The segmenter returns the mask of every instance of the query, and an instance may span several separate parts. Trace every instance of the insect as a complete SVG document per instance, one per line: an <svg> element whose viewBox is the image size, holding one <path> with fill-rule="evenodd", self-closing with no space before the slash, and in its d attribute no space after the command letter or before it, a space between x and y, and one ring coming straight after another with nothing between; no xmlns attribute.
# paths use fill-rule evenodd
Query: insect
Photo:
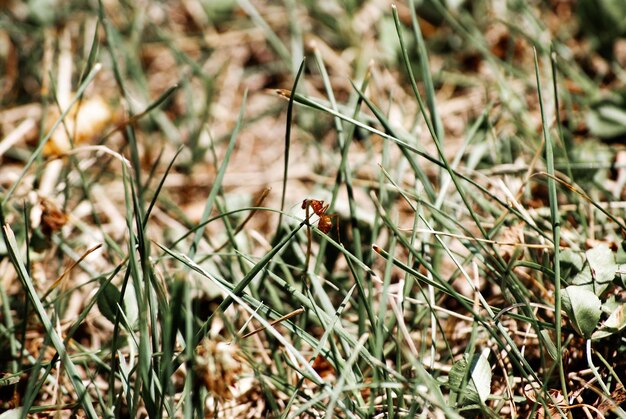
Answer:
<svg viewBox="0 0 626 419"><path fill-rule="evenodd" d="M337 218L337 214L326 214L330 204L325 204L323 200L309 199L304 199L301 206L302 209L306 210L306 217L305 222L307 226L307 236L308 240L305 264L306 268L303 273L304 281L305 284L309 285L308 274L307 274L312 252L312 231L310 222L310 217L314 214L318 216L318 229L325 234L329 233L333 226L332 219ZM337 237L339 240L339 229L337 223ZM310 213L311 210L313 214Z"/></svg>
<svg viewBox="0 0 626 419"><path fill-rule="evenodd" d="M306 210L307 221L309 218L309 209L311 209L315 215L319 217L318 225L318 229L327 235L329 233L332 227L332 218L336 218L338 216L335 214L327 214L326 212L328 209L330 204L325 204L323 200L309 199L303 200L301 208Z"/></svg>

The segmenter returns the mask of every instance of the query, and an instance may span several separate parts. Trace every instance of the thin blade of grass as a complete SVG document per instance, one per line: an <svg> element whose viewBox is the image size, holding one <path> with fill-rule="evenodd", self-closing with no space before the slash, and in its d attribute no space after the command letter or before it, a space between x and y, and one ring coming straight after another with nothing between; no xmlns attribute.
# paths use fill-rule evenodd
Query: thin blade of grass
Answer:
<svg viewBox="0 0 626 419"><path fill-rule="evenodd" d="M555 312L556 348L557 359L554 361L557 363L562 393L564 396L568 394L562 355L561 304L560 255L560 216L558 208L558 200L557 196L556 183L553 177L555 172L554 165L554 157L552 137L548 131L548 121L545 113L537 52L538 51L534 50L534 61L538 95L542 124L542 130L545 146L545 155L547 171L550 176L547 178L548 188L551 223L552 227L554 248L553 249L553 256ZM556 70L553 63L552 68L553 82L556 90Z"/></svg>
<svg viewBox="0 0 626 419"><path fill-rule="evenodd" d="M288 102L286 120L284 156L283 176L282 183L280 213L277 228L276 237L278 237L282 224L282 211L284 211L286 195L288 173L290 149L291 147L291 136L293 115L294 95L297 89L298 83L305 67L306 60L304 57L296 74Z"/></svg>
<svg viewBox="0 0 626 419"><path fill-rule="evenodd" d="M53 326L43 306L26 268L23 263L19 254L19 249L12 230L9 225L4 223L4 214L0 208L0 219L3 225L3 237L12 263L25 290L44 328L60 358L66 371L68 378L72 384L76 392L76 397L83 408L87 417L96 419L98 416L94 409L91 398L74 364L69 356L65 345Z"/></svg>

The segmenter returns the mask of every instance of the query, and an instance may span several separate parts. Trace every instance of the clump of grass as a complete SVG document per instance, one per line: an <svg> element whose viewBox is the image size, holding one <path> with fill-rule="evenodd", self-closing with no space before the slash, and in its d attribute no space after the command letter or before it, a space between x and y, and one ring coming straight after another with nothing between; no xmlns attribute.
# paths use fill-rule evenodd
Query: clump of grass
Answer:
<svg viewBox="0 0 626 419"><path fill-rule="evenodd" d="M0 322L0 408L17 416L52 414L94 417L383 416L483 417L623 415L623 280L623 149L603 142L603 133L619 133L618 121L605 116L620 106L617 99L597 100L603 90L621 86L618 71L599 85L596 70L575 59L586 46L566 42L576 29L553 24L568 5L478 2L452 7L437 1L383 7L374 2L288 2L281 4L239 1L126 4L122 14L103 1L39 14L28 5L10 4L0 26L9 51L1 58L24 73L5 82L15 93L3 96L0 117L2 168ZM93 97L110 107L103 132L78 132L86 123L80 109ZM582 145L593 150L588 156L575 151ZM65 148L56 146L59 135L68 140ZM613 64L594 54L597 65Z"/></svg>

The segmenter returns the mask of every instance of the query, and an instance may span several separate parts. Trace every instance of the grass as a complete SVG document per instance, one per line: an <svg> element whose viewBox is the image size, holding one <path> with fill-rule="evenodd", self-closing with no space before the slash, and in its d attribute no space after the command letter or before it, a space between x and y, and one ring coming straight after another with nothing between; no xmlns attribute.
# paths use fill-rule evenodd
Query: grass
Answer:
<svg viewBox="0 0 626 419"><path fill-rule="evenodd" d="M0 257L0 411L10 416L167 417L625 417L623 313L624 211L623 85L622 55L614 32L614 54L607 50L607 38L584 29L595 26L569 2L473 2L454 7L442 2L335 2L191 1L177 2L69 2L56 8L9 1L0 16L0 59L5 69L0 111L0 213L3 227ZM325 200L326 213L315 214L310 199ZM320 214L334 222L330 231L319 223Z"/></svg>

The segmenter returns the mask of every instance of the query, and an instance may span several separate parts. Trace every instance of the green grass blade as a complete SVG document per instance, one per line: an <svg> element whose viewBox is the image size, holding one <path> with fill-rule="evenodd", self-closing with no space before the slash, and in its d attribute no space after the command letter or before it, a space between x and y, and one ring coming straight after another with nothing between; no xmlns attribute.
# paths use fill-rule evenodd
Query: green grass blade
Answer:
<svg viewBox="0 0 626 419"><path fill-rule="evenodd" d="M49 317L45 310L34 286L31 278L21 259L16 241L13 232L8 224L4 224L4 216L0 209L0 218L3 224L3 237L12 263L33 306L57 353L76 392L76 396L84 410L87 417L96 419L98 416L94 409L92 400L87 390L82 381L81 377L72 361L62 340L55 330Z"/></svg>
<svg viewBox="0 0 626 419"><path fill-rule="evenodd" d="M554 248L553 253L554 286L555 308L556 350L557 358L555 361L558 366L562 395L568 394L562 355L561 304L560 245L560 228L561 224L558 203L556 184L554 177L555 172L554 165L554 157L552 136L548 133L548 121L545 113L538 59L536 49L534 52L534 61L538 95L541 114L543 139L545 143L545 155L547 170L549 176L547 180L549 197L550 213L552 227ZM552 67L553 81L556 90L556 71L553 63Z"/></svg>
<svg viewBox="0 0 626 419"><path fill-rule="evenodd" d="M278 233L282 225L282 211L284 211L286 195L289 163L289 159L291 144L291 136L293 115L294 95L297 90L297 88L300 78L304 71L306 59L303 59L299 67L295 77L288 103L287 110L286 120L285 139L284 158L283 175L281 195L281 202L279 219L278 223L276 236L278 237Z"/></svg>

